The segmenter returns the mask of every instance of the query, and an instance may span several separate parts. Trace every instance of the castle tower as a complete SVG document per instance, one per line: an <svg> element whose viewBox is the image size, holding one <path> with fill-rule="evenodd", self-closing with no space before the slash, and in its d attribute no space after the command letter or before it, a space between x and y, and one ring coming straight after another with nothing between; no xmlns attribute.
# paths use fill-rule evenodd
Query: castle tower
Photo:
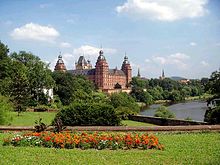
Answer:
<svg viewBox="0 0 220 165"><path fill-rule="evenodd" d="M124 59L121 69L125 74L126 76L126 86L129 87L130 85L130 84L132 77L132 70L130 64L128 60L128 57L126 55L126 53Z"/></svg>
<svg viewBox="0 0 220 165"><path fill-rule="evenodd" d="M109 70L108 63L107 63L102 50L100 50L98 58L96 63L95 70L95 83L99 89L108 89L108 77L109 79L108 74Z"/></svg>
<svg viewBox="0 0 220 165"><path fill-rule="evenodd" d="M78 70L88 69L92 69L92 66L89 60L87 62L84 56L80 56L78 60L79 61L75 63L75 68Z"/></svg>
<svg viewBox="0 0 220 165"><path fill-rule="evenodd" d="M59 71L66 72L66 67L63 60L62 59L61 52L58 57L58 60L55 66L54 71Z"/></svg>

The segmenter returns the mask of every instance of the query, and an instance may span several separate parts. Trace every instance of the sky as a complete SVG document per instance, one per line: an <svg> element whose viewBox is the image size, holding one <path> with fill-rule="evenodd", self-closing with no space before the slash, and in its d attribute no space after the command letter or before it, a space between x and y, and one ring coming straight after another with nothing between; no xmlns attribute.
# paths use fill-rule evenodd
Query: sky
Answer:
<svg viewBox="0 0 220 165"><path fill-rule="evenodd" d="M131 64L133 76L137 75L138 67L142 77L151 78L158 78L161 74L163 68L166 77L179 76L191 79L206 77L210 77L211 73L220 68L220 0L61 0L0 0L0 40L10 48L10 52L28 51L38 56L44 61L50 63L50 67L53 71L60 51L67 69L74 69L79 56L83 55L92 62L93 66L95 66L99 51L102 47L105 56L110 68L120 68L126 53Z"/></svg>

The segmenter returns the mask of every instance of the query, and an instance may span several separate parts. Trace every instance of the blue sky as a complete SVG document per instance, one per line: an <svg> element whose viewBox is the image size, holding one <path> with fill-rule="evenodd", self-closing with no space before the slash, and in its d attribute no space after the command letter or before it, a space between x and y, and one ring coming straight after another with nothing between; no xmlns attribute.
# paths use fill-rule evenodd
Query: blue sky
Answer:
<svg viewBox="0 0 220 165"><path fill-rule="evenodd" d="M188 78L196 78L209 77L212 72L220 68L220 0L64 0L60 1L50 0L0 0L0 39L3 43L7 44L11 52L23 50L30 52L40 57L43 61L52 63L49 65L53 69L60 51L68 69L74 69L74 65L79 56L84 54L86 58L91 60L94 67L101 44L110 68L121 67L125 51L133 68L133 75L137 75L138 68L140 68L141 76L149 78L155 78L161 76L161 70L165 69L165 76L180 76Z"/></svg>

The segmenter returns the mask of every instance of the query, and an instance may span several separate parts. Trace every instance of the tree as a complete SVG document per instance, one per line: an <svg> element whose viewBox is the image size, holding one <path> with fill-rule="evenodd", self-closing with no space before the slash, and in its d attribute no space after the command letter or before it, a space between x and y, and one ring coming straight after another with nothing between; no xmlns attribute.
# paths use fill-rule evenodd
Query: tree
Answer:
<svg viewBox="0 0 220 165"><path fill-rule="evenodd" d="M39 57L36 56L31 53L28 53L24 51L20 51L19 53L12 53L11 57L13 61L15 61L19 62L23 64L27 70L26 75L28 83L28 92L30 95L31 104L36 105L39 103L45 103L45 99L47 99L43 91L45 89L50 89L54 87L55 83L51 75L52 74L48 67L50 67L48 65L41 61Z"/></svg>
<svg viewBox="0 0 220 165"><path fill-rule="evenodd" d="M168 118L175 118L175 117L174 113L173 113L167 109L168 108L164 106L160 106L156 111L155 116L154 114L155 117Z"/></svg>
<svg viewBox="0 0 220 165"><path fill-rule="evenodd" d="M0 41L0 94L7 96L9 96L9 92L10 86L9 88L10 80L10 76L12 72L11 71L11 60L8 55L9 51L8 47L5 45Z"/></svg>
<svg viewBox="0 0 220 165"><path fill-rule="evenodd" d="M183 99L179 91L175 90L173 90L170 95L169 100L176 102L179 101L183 100Z"/></svg>
<svg viewBox="0 0 220 165"><path fill-rule="evenodd" d="M5 97L0 95L0 125L7 124L9 123L10 117L9 115L10 111L13 111L13 106L9 99Z"/></svg>
<svg viewBox="0 0 220 165"><path fill-rule="evenodd" d="M212 94L216 95L216 96L220 97L220 68L219 71L216 71L211 74L208 84L206 86L206 91L210 90Z"/></svg>
<svg viewBox="0 0 220 165"><path fill-rule="evenodd" d="M130 109L134 114L139 113L140 109L134 99L135 98L133 98L129 95L127 93L123 93L124 92L120 93L114 93L111 95L110 96L110 104L115 108L122 107L126 107Z"/></svg>
<svg viewBox="0 0 220 165"><path fill-rule="evenodd" d="M11 77L11 81L12 80L10 85L11 89L11 93L10 96L11 96L16 108L16 111L18 112L18 116L20 112L24 111L28 101L29 97L28 83L27 72L27 68L21 63L17 61L13 61L13 73Z"/></svg>
<svg viewBox="0 0 220 165"><path fill-rule="evenodd" d="M54 89L54 93L58 95L63 105L68 105L75 101L79 102L84 101L82 102L88 101L90 102L92 98L92 94L94 90L94 85L88 80L85 77L81 76L73 76L73 75L69 73L65 73L57 71L54 71L52 75L56 83L56 88Z"/></svg>

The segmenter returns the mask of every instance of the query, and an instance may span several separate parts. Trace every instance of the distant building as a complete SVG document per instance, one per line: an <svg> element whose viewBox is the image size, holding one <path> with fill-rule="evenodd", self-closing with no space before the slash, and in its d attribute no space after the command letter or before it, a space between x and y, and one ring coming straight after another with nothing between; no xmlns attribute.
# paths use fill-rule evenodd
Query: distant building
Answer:
<svg viewBox="0 0 220 165"><path fill-rule="evenodd" d="M187 84L191 81L188 79L182 79L178 81L183 84Z"/></svg>
<svg viewBox="0 0 220 165"><path fill-rule="evenodd" d="M66 71L74 75L84 75L96 85L98 89L102 90L104 92L110 93L123 91L126 92L130 92L131 90L130 84L132 77L132 71L131 66L126 55L125 56L120 70L116 68L114 69L109 69L109 67L102 50L100 50L98 58L94 69L89 61L86 61L84 57L85 56L80 56L78 61L75 65L76 69L74 70L68 70ZM57 63L54 70L64 71L65 73L66 69L61 56L59 56L58 59Z"/></svg>

